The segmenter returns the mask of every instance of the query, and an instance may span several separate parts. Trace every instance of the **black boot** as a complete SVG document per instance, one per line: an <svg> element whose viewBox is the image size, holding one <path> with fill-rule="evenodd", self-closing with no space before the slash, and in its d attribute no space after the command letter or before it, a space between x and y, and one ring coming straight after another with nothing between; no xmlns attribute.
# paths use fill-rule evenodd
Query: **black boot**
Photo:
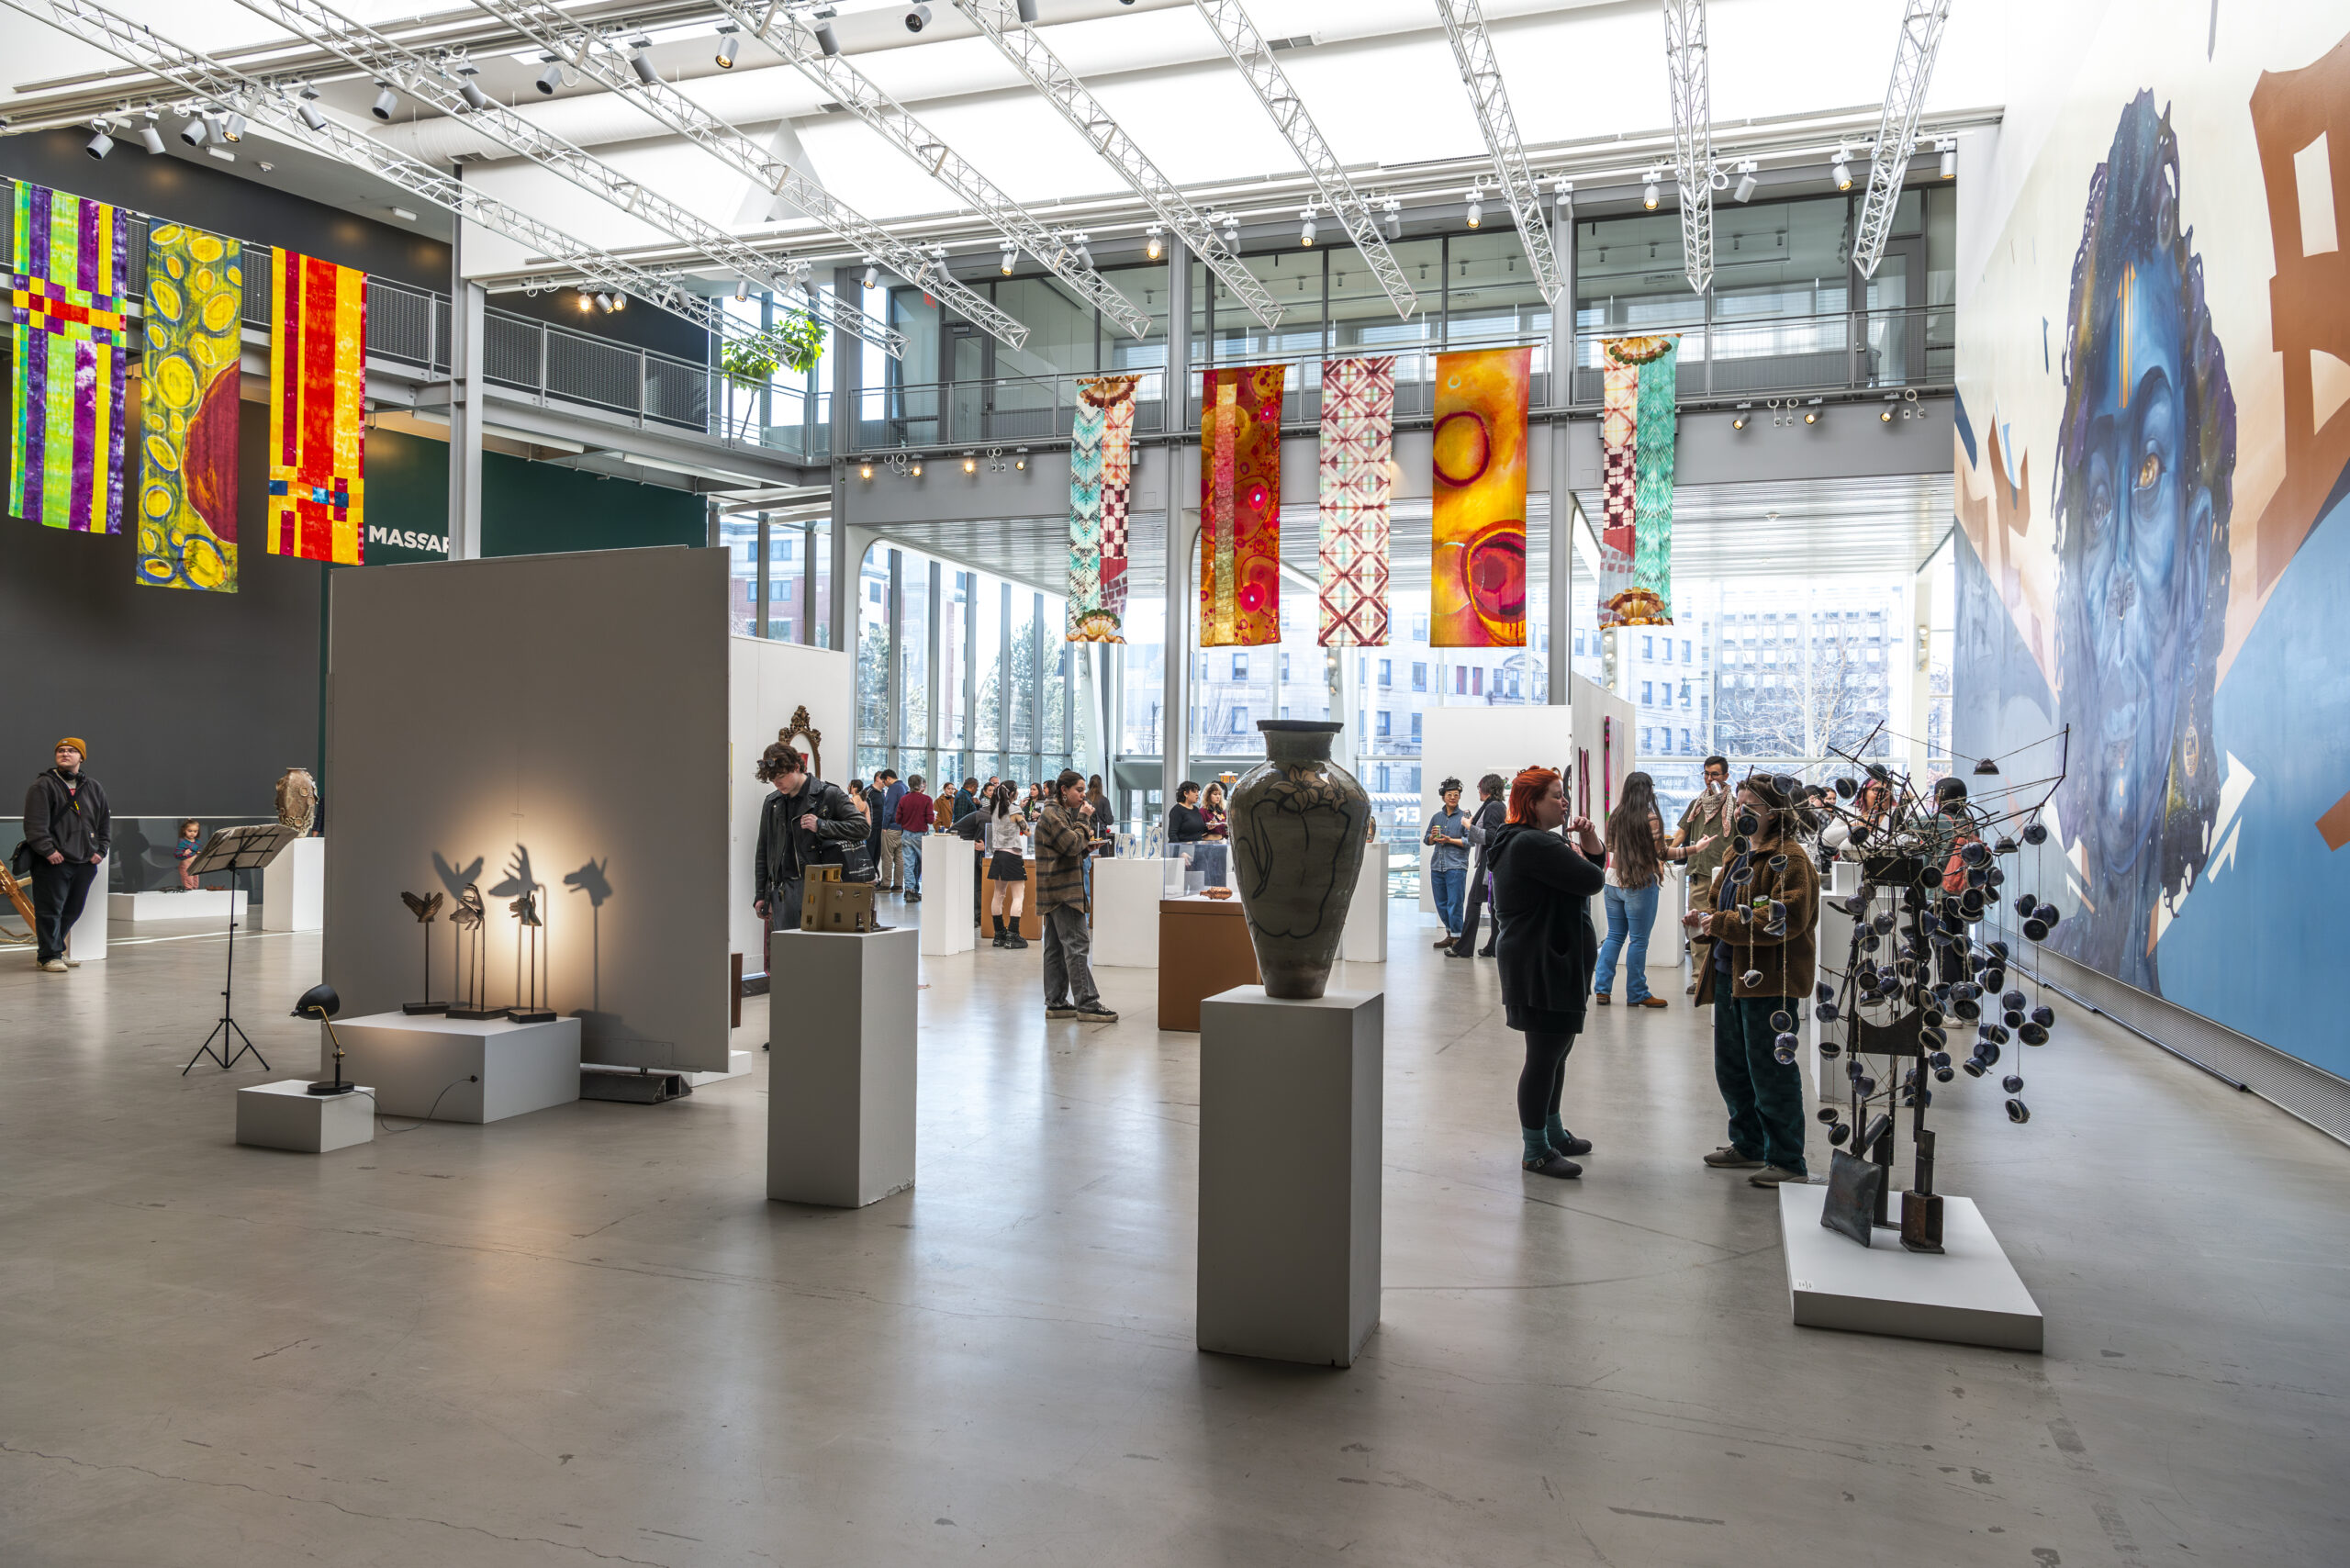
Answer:
<svg viewBox="0 0 2350 1568"><path fill-rule="evenodd" d="M1002 949L1006 944L1006 935L1003 916L1000 913L992 916L994 934L992 946Z"/></svg>

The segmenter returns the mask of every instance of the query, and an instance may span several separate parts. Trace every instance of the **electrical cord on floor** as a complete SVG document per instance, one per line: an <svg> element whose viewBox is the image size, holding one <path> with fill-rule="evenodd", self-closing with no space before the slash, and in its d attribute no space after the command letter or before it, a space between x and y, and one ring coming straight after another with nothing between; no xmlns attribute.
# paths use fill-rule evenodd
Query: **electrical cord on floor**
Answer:
<svg viewBox="0 0 2350 1568"><path fill-rule="evenodd" d="M470 1074L446 1085L436 1097L425 1116L408 1127L392 1127L387 1125L386 1115L380 1109L380 1103L374 1092L365 1088L354 1086L349 1092L364 1094L378 1106L374 1117L388 1137L414 1131L432 1119L432 1114L448 1092L462 1083L479 1083L479 1076Z"/></svg>

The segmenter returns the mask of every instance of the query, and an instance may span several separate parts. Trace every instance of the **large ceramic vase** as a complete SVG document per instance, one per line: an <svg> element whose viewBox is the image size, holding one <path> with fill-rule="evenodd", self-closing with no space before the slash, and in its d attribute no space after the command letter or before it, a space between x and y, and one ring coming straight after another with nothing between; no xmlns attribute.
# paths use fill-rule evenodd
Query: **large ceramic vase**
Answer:
<svg viewBox="0 0 2350 1568"><path fill-rule="evenodd" d="M1257 725L1264 736L1269 759L1247 771L1231 792L1229 811L1233 873L1267 994L1274 998L1309 1000L1324 996L1366 850L1371 801L1360 783L1330 758L1331 741L1343 726L1321 721L1264 721Z"/></svg>

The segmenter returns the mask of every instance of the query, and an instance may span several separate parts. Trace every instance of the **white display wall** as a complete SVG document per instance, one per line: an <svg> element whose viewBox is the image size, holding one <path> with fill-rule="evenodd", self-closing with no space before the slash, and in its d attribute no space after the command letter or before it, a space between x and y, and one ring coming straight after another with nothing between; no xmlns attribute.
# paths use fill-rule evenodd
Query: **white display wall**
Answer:
<svg viewBox="0 0 2350 1568"><path fill-rule="evenodd" d="M1457 776L1463 784L1463 812L1472 812L1478 801L1476 780L1487 772L1499 773L1505 781L1528 766L1566 767L1575 745L1572 709L1558 705L1516 706L1436 708L1425 711L1421 766L1423 831L1442 806L1438 786L1447 776ZM1435 912L1431 880L1427 872L1434 851L1424 844L1421 848L1420 905L1424 913Z"/></svg>
<svg viewBox="0 0 2350 1568"><path fill-rule="evenodd" d="M765 748L775 742L797 708L805 706L812 727L822 736L819 757L826 780L846 787L855 758L855 660L850 653L734 635L729 639L729 755L726 770L730 837L726 902L730 952L742 955L745 975L767 971L761 921L752 907L755 857L761 812L770 789L757 780L754 771ZM805 754L810 749L804 738L791 743Z"/></svg>

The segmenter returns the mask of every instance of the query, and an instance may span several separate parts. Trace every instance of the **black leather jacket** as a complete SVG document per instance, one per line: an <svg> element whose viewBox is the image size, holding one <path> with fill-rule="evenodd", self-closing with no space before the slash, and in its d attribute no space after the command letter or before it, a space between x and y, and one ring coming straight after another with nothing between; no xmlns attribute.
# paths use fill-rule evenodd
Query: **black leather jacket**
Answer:
<svg viewBox="0 0 2350 1568"><path fill-rule="evenodd" d="M798 795L787 797L778 791L770 794L764 804L756 848L755 884L757 898L768 901L784 883L801 878L805 866L841 863L841 845L866 839L870 824L844 790L822 780L807 780ZM818 819L813 832L800 828L800 818L811 813Z"/></svg>

